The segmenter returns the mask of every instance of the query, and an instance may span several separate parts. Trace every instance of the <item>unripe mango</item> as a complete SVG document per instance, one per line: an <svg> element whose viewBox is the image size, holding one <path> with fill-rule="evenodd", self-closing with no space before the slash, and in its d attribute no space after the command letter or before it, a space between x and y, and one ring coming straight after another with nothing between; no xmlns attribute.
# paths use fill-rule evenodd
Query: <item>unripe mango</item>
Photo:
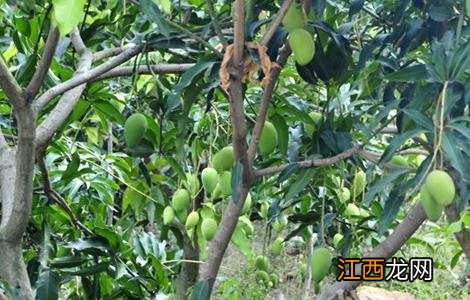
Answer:
<svg viewBox="0 0 470 300"><path fill-rule="evenodd" d="M255 273L255 277L258 282L261 282L265 284L269 284L270 280L269 276L267 272L263 270L257 270Z"/></svg>
<svg viewBox="0 0 470 300"><path fill-rule="evenodd" d="M232 194L231 181L231 172L227 171L224 171L220 176L219 184L223 195L225 196L229 196Z"/></svg>
<svg viewBox="0 0 470 300"><path fill-rule="evenodd" d="M289 35L289 39L288 41L294 55L295 62L301 66L308 64L313 58L315 53L315 48L313 38L311 34L307 30L300 28L292 30Z"/></svg>
<svg viewBox="0 0 470 300"><path fill-rule="evenodd" d="M270 281L272 284L272 285L274 288L278 286L279 282L279 279L277 275L273 273L274 274L271 274L269 275Z"/></svg>
<svg viewBox="0 0 470 300"><path fill-rule="evenodd" d="M231 146L227 146L223 148L213 156L212 161L212 167L216 169L219 173L226 170L230 170L232 167L234 162L234 158L233 147Z"/></svg>
<svg viewBox="0 0 470 300"><path fill-rule="evenodd" d="M278 144L278 134L276 129L272 123L268 121L266 121L260 135L259 142L258 147L259 145L259 151L261 155L266 156L272 153L275 149Z"/></svg>
<svg viewBox="0 0 470 300"><path fill-rule="evenodd" d="M265 256L260 255L256 257L255 264L256 268L259 270L267 271L269 267L269 262L267 257Z"/></svg>
<svg viewBox="0 0 470 300"><path fill-rule="evenodd" d="M203 218L213 218L214 216L214 212L213 208L212 208L208 206L204 205L204 207L203 205L199 211L200 216Z"/></svg>
<svg viewBox="0 0 470 300"><path fill-rule="evenodd" d="M272 226L273 228L276 232L280 232L287 226L288 222L288 220L286 216L284 215L282 215L274 221Z"/></svg>
<svg viewBox="0 0 470 300"><path fill-rule="evenodd" d="M336 233L333 238L333 244L336 249L338 249L342 247L343 241L344 236L340 233Z"/></svg>
<svg viewBox="0 0 470 300"><path fill-rule="evenodd" d="M443 206L442 206L435 201L429 192L426 184L423 184L420 189L420 200L424 210L427 217L430 221L435 222L439 219L442 214L443 210Z"/></svg>
<svg viewBox="0 0 470 300"><path fill-rule="evenodd" d="M248 193L245 201L243 206L242 213L242 214L246 214L250 212L252 204L252 199L250 193Z"/></svg>
<svg viewBox="0 0 470 300"><path fill-rule="evenodd" d="M185 189L178 189L174 194L172 198L172 205L175 211L179 212L184 211L189 207L190 201L190 196L189 192Z"/></svg>
<svg viewBox="0 0 470 300"><path fill-rule="evenodd" d="M332 259L332 255L330 251L326 248L322 247L321 248L317 248L313 251L311 259L312 259L312 279L316 282L320 282L328 273L332 263L331 261Z"/></svg>
<svg viewBox="0 0 470 300"><path fill-rule="evenodd" d="M168 225L172 223L175 217L175 212L171 206L166 206L163 212L163 223L164 225Z"/></svg>
<svg viewBox="0 0 470 300"><path fill-rule="evenodd" d="M140 113L136 113L127 118L125 123L124 130L124 136L126 144L129 148L133 148L138 145L144 136L148 126L146 116Z"/></svg>
<svg viewBox="0 0 470 300"><path fill-rule="evenodd" d="M322 117L321 113L312 111L312 112L309 113L310 118L312 119L315 124L316 125L312 125L309 123L305 123L304 125L304 129L308 137L312 137L312 136L318 125Z"/></svg>
<svg viewBox="0 0 470 300"><path fill-rule="evenodd" d="M353 203L349 203L347 206L345 211L346 215L351 217L354 216L360 216L361 213L358 207Z"/></svg>
<svg viewBox="0 0 470 300"><path fill-rule="evenodd" d="M279 237L275 239L271 246L271 253L274 255L280 255L281 251L282 251L284 239L281 237Z"/></svg>
<svg viewBox="0 0 470 300"><path fill-rule="evenodd" d="M266 202L263 202L260 207L260 214L263 219L266 219L268 214L269 206L270 205Z"/></svg>
<svg viewBox="0 0 470 300"><path fill-rule="evenodd" d="M188 216L186 220L185 226L188 230L193 228L198 224L199 220L199 215L197 211L192 211Z"/></svg>
<svg viewBox="0 0 470 300"><path fill-rule="evenodd" d="M197 175L191 173L187 173L186 176L187 180L186 184L188 188L192 195L196 195L200 188L200 182L198 177L197 176Z"/></svg>
<svg viewBox="0 0 470 300"><path fill-rule="evenodd" d="M212 240L216 233L217 227L217 222L212 218L206 218L208 219L204 219L201 225L201 229L203 237L208 241Z"/></svg>
<svg viewBox="0 0 470 300"><path fill-rule="evenodd" d="M362 170L358 170L360 171L357 171L353 180L353 186L352 184L353 193L353 197L355 198L361 194L364 190L366 186L366 175Z"/></svg>
<svg viewBox="0 0 470 300"><path fill-rule="evenodd" d="M203 169L201 173L202 184L203 184L205 191L209 194L213 192L217 185L219 178L218 174L215 168L208 167L204 169Z"/></svg>
<svg viewBox="0 0 470 300"><path fill-rule="evenodd" d="M182 224L185 223L187 216L188 215L187 210L184 210L180 211L174 211L176 212L176 216L178 219Z"/></svg>
<svg viewBox="0 0 470 300"><path fill-rule="evenodd" d="M450 204L453 200L455 196L455 186L453 181L451 177L447 172L439 170L435 170L429 173L425 181L426 188L433 200L438 204L442 206L446 206Z"/></svg>
<svg viewBox="0 0 470 300"><path fill-rule="evenodd" d="M291 31L298 28L303 28L306 24L306 16L303 9L301 4L297 3L292 3L282 21L283 26L290 32Z"/></svg>
<svg viewBox="0 0 470 300"><path fill-rule="evenodd" d="M408 162L406 158L400 155L396 155L395 157L394 155L390 161L392 164L399 166L408 167Z"/></svg>
<svg viewBox="0 0 470 300"><path fill-rule="evenodd" d="M350 190L346 187L342 187L340 192L339 193L339 197L341 202L348 202L350 200L351 196Z"/></svg>
<svg viewBox="0 0 470 300"><path fill-rule="evenodd" d="M222 191L220 185L220 183L217 183L217 184L214 190L213 191L211 196L212 200L217 199L222 197ZM220 182L220 178L219 177L219 182Z"/></svg>

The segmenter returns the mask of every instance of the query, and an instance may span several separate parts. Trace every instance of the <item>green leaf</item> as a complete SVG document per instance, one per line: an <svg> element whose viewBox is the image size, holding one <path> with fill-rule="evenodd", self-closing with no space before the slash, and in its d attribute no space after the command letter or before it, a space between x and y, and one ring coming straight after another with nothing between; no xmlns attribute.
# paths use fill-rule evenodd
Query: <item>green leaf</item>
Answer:
<svg viewBox="0 0 470 300"><path fill-rule="evenodd" d="M236 162L232 169L231 181L232 195L232 201L237 205L240 199L240 186L242 181L243 173L243 169L244 169L243 165L240 161L236 161Z"/></svg>
<svg viewBox="0 0 470 300"><path fill-rule="evenodd" d="M168 163L180 178L180 179L185 181L186 179L186 175L183 169L180 165L173 157L169 156L165 156L164 158L167 163Z"/></svg>
<svg viewBox="0 0 470 300"><path fill-rule="evenodd" d="M368 190L363 200L366 205L370 203L377 194L385 190L386 187L395 180L402 175L409 172L409 170L407 169L398 169L387 175L386 176L377 182L371 187Z"/></svg>
<svg viewBox="0 0 470 300"><path fill-rule="evenodd" d="M36 283L36 300L53 300L58 299L58 295L60 284L60 279L59 274L49 269L45 269L44 271L40 273L38 279Z"/></svg>
<svg viewBox="0 0 470 300"><path fill-rule="evenodd" d="M285 156L287 155L288 146L289 138L289 128L286 123L284 119L281 115L277 114L274 114L271 118L272 123L275 127L278 134L278 143L279 149L282 155Z"/></svg>
<svg viewBox="0 0 470 300"><path fill-rule="evenodd" d="M463 253L463 250L461 249L455 253L451 260L450 266L452 270L455 266L456 266L459 261L460 258Z"/></svg>
<svg viewBox="0 0 470 300"><path fill-rule="evenodd" d="M314 169L309 169L300 173L297 180L292 184L284 197L285 201L288 201L295 197L299 192L303 191L308 184L310 184L312 179L316 172L316 170Z"/></svg>
<svg viewBox="0 0 470 300"><path fill-rule="evenodd" d="M86 276L95 274L107 271L109 267L110 263L108 262L102 262L79 270L70 272L70 271L65 273L76 276Z"/></svg>
<svg viewBox="0 0 470 300"><path fill-rule="evenodd" d="M415 81L424 80L428 78L428 73L425 65L414 65L416 66L411 66L397 71L389 74L385 75L385 78L391 81Z"/></svg>
<svg viewBox="0 0 470 300"><path fill-rule="evenodd" d="M193 288L192 295L192 300L204 300L209 299L210 293L210 287L211 285L209 280L211 280L212 279L208 279L206 280L201 280L197 282L196 283Z"/></svg>
<svg viewBox="0 0 470 300"><path fill-rule="evenodd" d="M293 174L299 170L300 164L297 162L293 162L295 163L291 163L281 172L280 173L278 177L277 182L279 184L285 181L286 180Z"/></svg>
<svg viewBox="0 0 470 300"><path fill-rule="evenodd" d="M385 202L384 208L381 217L379 221L379 228L378 230L379 234L383 234L394 220L405 198L405 190L404 192L405 187L403 183L400 183L393 188Z"/></svg>
<svg viewBox="0 0 470 300"><path fill-rule="evenodd" d="M231 240L238 249L247 257L251 257L253 254L253 250L251 246L251 242L250 240L245 234L241 227L242 226L236 226L236 227L233 234L231 238Z"/></svg>
<svg viewBox="0 0 470 300"><path fill-rule="evenodd" d="M83 257L73 256L66 256L64 257L57 257L50 261L50 266L54 268L70 268L79 266L84 263L88 261L89 260Z"/></svg>
<svg viewBox="0 0 470 300"><path fill-rule="evenodd" d="M84 10L85 0L52 0L54 8L53 18L56 22L62 37L69 33L83 20L84 16Z"/></svg>
<svg viewBox="0 0 470 300"><path fill-rule="evenodd" d="M166 17L162 13L157 5L151 0L141 0L139 1L141 9L141 10L148 18L150 20L156 24L161 33L165 36L169 36L170 31L171 33L171 28L167 21L165 21Z"/></svg>
<svg viewBox="0 0 470 300"><path fill-rule="evenodd" d="M389 161L395 153L402 145L406 141L411 138L418 136L423 130L420 128L418 128L413 130L405 132L401 134L396 136L391 140L389 145L384 152L378 163L379 164Z"/></svg>
<svg viewBox="0 0 470 300"><path fill-rule="evenodd" d="M74 178L77 176L77 171L80 165L80 158L78 154L76 153L75 152L72 156L72 160L68 165L66 169L62 175L61 180L68 182L69 182Z"/></svg>
<svg viewBox="0 0 470 300"><path fill-rule="evenodd" d="M125 123L125 119L118 109L115 108L109 101L101 100L96 100L92 102L92 106L99 112L106 116L112 121L122 125Z"/></svg>

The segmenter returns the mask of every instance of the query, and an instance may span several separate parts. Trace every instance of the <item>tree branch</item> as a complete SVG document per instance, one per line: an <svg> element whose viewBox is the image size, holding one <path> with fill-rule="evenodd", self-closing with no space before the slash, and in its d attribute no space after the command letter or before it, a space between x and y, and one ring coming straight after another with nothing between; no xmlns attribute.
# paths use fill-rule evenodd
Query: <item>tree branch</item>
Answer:
<svg viewBox="0 0 470 300"><path fill-rule="evenodd" d="M115 56L120 54L126 50L130 48L134 47L134 45L130 44L119 47L106 49L93 53L93 63L97 62L104 59Z"/></svg>
<svg viewBox="0 0 470 300"><path fill-rule="evenodd" d="M207 296L209 298L217 274L224 254L232 235L236 225L252 181L252 168L247 155L246 132L246 122L244 116L244 100L242 83L241 83L243 71L244 51L244 0L236 0L235 5L234 28L234 53L230 70L230 84L228 88L230 110L233 132L232 137L232 141L235 153L236 163L243 165L243 173L241 183L238 187L239 198L236 204L232 198L225 210L218 229L214 238L209 245L208 251L209 255L207 262L202 266L200 274L200 279L208 282L210 291Z"/></svg>
<svg viewBox="0 0 470 300"><path fill-rule="evenodd" d="M356 146L334 156L328 158L308 160L305 161L295 162L300 169L310 168L324 166L329 166L351 157L361 152L363 146ZM274 167L270 167L254 171L254 177L261 177L279 173L283 171L294 163L289 163L291 164L286 164L279 166Z"/></svg>
<svg viewBox="0 0 470 300"><path fill-rule="evenodd" d="M224 48L225 49L228 45L227 41L222 32L217 16L214 6L214 4L212 0L206 0L207 4L210 16L211 16L212 23L214 30L216 33Z"/></svg>
<svg viewBox="0 0 470 300"><path fill-rule="evenodd" d="M24 106L26 102L22 94L21 88L13 76L9 71L7 66L0 56L0 86L4 91L9 101L13 106L14 108L18 108Z"/></svg>
<svg viewBox="0 0 470 300"><path fill-rule="evenodd" d="M58 129L66 120L72 111L86 87L86 82L64 93L57 104L37 129L36 146L39 149L45 147L49 141ZM71 38L75 49L80 56L80 61L77 69L71 80L82 76L88 74L92 63L92 53L85 47L77 29L72 32Z"/></svg>
<svg viewBox="0 0 470 300"><path fill-rule="evenodd" d="M59 32L56 27L51 27L45 45L43 54L36 70L33 76L24 93L26 98L31 100L35 98L46 76L54 56L56 47L59 40Z"/></svg>
<svg viewBox="0 0 470 300"><path fill-rule="evenodd" d="M280 25L290 6L294 1L295 0L284 0L275 18L272 22L271 25L264 35L261 44L265 46L268 44L277 29Z"/></svg>
<svg viewBox="0 0 470 300"><path fill-rule="evenodd" d="M460 231L455 233L455 237L461 246L462 249L468 261L470 261L470 234L468 230L464 227L462 226L461 230ZM454 204L450 204L445 210L448 222L451 223L459 221L459 215Z"/></svg>
<svg viewBox="0 0 470 300"><path fill-rule="evenodd" d="M404 219L389 236L364 257L372 257L389 258L396 253L417 230L425 220L426 218L424 211L420 203L417 203L409 212ZM317 299L320 300L331 300L337 298L337 291L349 291L356 288L362 283L359 281L342 281L334 284L327 288Z"/></svg>
<svg viewBox="0 0 470 300"><path fill-rule="evenodd" d="M51 99L84 83L86 83L103 74L114 68L119 65L128 60L134 56L142 50L142 46L134 46L128 48L118 55L104 63L84 73L74 77L62 83L55 86L47 91L38 98L35 103L34 108L36 112L39 112Z"/></svg>
<svg viewBox="0 0 470 300"><path fill-rule="evenodd" d="M139 65L136 69L132 66L117 67L91 80L91 82L96 81L117 77L129 76L135 73L140 74L173 74L182 73L194 66L194 64L190 63L186 63L182 64L158 64L149 66L145 65Z"/></svg>
<svg viewBox="0 0 470 300"><path fill-rule="evenodd" d="M258 115L253 131L251 140L248 152L248 158L250 162L254 161L256 154L256 149L264 124L266 120L266 116L271 102L278 78L280 74L281 70L285 64L291 52L290 48L286 44L282 49L277 62L272 68L269 75L268 75L270 79L267 84L264 90Z"/></svg>
<svg viewBox="0 0 470 300"><path fill-rule="evenodd" d="M39 168L41 172L43 180L43 189L46 196L53 202L54 202L60 206L70 218L72 223L75 227L83 232L88 235L93 235L93 232L81 223L74 214L70 207L67 203L64 198L53 189L51 185L49 176L45 161L45 153L44 149L38 150L38 162Z"/></svg>

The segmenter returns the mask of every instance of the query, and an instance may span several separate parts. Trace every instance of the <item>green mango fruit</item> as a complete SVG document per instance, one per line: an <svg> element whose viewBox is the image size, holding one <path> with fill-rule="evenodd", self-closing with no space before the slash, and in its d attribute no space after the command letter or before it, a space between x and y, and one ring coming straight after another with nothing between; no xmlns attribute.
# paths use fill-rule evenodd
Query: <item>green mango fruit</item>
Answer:
<svg viewBox="0 0 470 300"><path fill-rule="evenodd" d="M425 182L426 188L429 193L435 202L442 206L446 206L450 204L453 200L455 196L455 186L453 181L451 177L447 172L440 170L434 170L427 175Z"/></svg>
<svg viewBox="0 0 470 300"><path fill-rule="evenodd" d="M302 5L298 3L292 3L288 10L287 11L282 21L282 24L289 32L293 30L298 28L302 28L306 25L307 19L307 18L303 9Z"/></svg>
<svg viewBox="0 0 470 300"><path fill-rule="evenodd" d="M276 218L276 220L274 221L272 226L273 228L276 232L280 232L287 226L288 222L288 220L286 216L284 215L279 216L281 217Z"/></svg>
<svg viewBox="0 0 470 300"><path fill-rule="evenodd" d="M283 248L283 244L284 240L282 237L279 237L275 239L271 246L271 253L274 255L280 255Z"/></svg>
<svg viewBox="0 0 470 300"><path fill-rule="evenodd" d="M216 233L217 229L217 223L214 219L210 218L209 218L202 220L201 228L202 234L204 238L208 241L212 240Z"/></svg>
<svg viewBox="0 0 470 300"><path fill-rule="evenodd" d="M252 204L252 199L250 193L248 193L243 206L242 210L242 214L248 214L250 212Z"/></svg>
<svg viewBox="0 0 470 300"><path fill-rule="evenodd" d="M264 284L268 284L270 283L270 279L268 273L266 271L262 270L257 270L255 273L255 277L258 282L262 282Z"/></svg>
<svg viewBox="0 0 470 300"><path fill-rule="evenodd" d="M220 198L223 196L222 193L221 187L220 184L220 179L219 177L219 181L216 186L211 195L212 200Z"/></svg>
<svg viewBox="0 0 470 300"><path fill-rule="evenodd" d="M225 196L229 196L232 194L231 181L231 172L227 171L224 171L220 176L219 183L222 193Z"/></svg>
<svg viewBox="0 0 470 300"><path fill-rule="evenodd" d="M216 169L209 167L202 169L201 175L202 183L205 190L208 194L212 193L216 187L219 180L219 176Z"/></svg>
<svg viewBox="0 0 470 300"><path fill-rule="evenodd" d="M406 158L400 155L394 155L390 161L393 164L398 166L407 167L409 166L408 162Z"/></svg>
<svg viewBox="0 0 470 300"><path fill-rule="evenodd" d="M259 142L258 147L259 145L259 151L261 155L266 156L274 152L274 151L278 144L278 134L276 129L272 123L268 121L266 121L260 135Z"/></svg>
<svg viewBox="0 0 470 300"><path fill-rule="evenodd" d="M342 187L339 193L339 195L340 201L344 203L349 201L351 197L351 193L349 189L346 187Z"/></svg>
<svg viewBox="0 0 470 300"><path fill-rule="evenodd" d="M172 223L175 217L175 212L171 206L166 206L163 212L163 223L164 225L168 225Z"/></svg>
<svg viewBox="0 0 470 300"><path fill-rule="evenodd" d="M332 254L327 248L321 247L315 249L312 254L311 260L312 268L312 278L315 282L319 282L327 275L332 264Z"/></svg>
<svg viewBox="0 0 470 300"><path fill-rule="evenodd" d="M187 230L194 228L199 222L199 215L197 211L192 211L187 217L185 225L186 229L189 229Z"/></svg>
<svg viewBox="0 0 470 300"><path fill-rule="evenodd" d="M344 236L340 233L336 233L333 237L333 244L336 249L340 249L342 246Z"/></svg>
<svg viewBox="0 0 470 300"><path fill-rule="evenodd" d="M200 182L198 177L197 176L197 175L191 173L187 173L186 175L187 181L186 180L186 185L188 189L191 193L192 195L196 195L199 192L200 188Z"/></svg>
<svg viewBox="0 0 470 300"><path fill-rule="evenodd" d="M147 121L146 116L140 113L135 113L128 117L124 126L124 136L126 144L129 148L133 148L137 146L140 142L144 136L148 125Z"/></svg>
<svg viewBox="0 0 470 300"><path fill-rule="evenodd" d="M262 255L260 255L256 257L255 264L256 268L259 270L267 271L269 267L269 261L267 257Z"/></svg>
<svg viewBox="0 0 470 300"><path fill-rule="evenodd" d="M172 201L172 205L175 211L179 212L187 210L190 204L190 196L189 192L185 189L179 189L173 194Z"/></svg>
<svg viewBox="0 0 470 300"><path fill-rule="evenodd" d="M420 189L420 200L424 210L427 217L430 221L434 222L438 221L443 212L443 206L436 202L433 198L429 192L427 185L428 184L423 184Z"/></svg>
<svg viewBox="0 0 470 300"><path fill-rule="evenodd" d="M352 217L357 217L361 215L360 209L353 203L349 203L346 208L345 212L347 216Z"/></svg>
<svg viewBox="0 0 470 300"><path fill-rule="evenodd" d="M289 35L288 43L294 55L294 59L297 63L297 64L301 66L306 65L313 59L315 52L315 47L313 38L311 34L307 30L300 28L291 31Z"/></svg>
<svg viewBox="0 0 470 300"><path fill-rule="evenodd" d="M212 167L216 169L219 173L227 170L231 170L232 167L234 162L234 156L233 147L231 146L227 146L223 148L213 156L212 161Z"/></svg>
<svg viewBox="0 0 470 300"><path fill-rule="evenodd" d="M268 214L269 206L270 205L266 202L263 202L260 207L260 214L263 219L266 219Z"/></svg>
<svg viewBox="0 0 470 300"><path fill-rule="evenodd" d="M272 283L272 287L276 288L277 287L279 283L279 279L277 275L273 273L269 275L270 281Z"/></svg>
<svg viewBox="0 0 470 300"><path fill-rule="evenodd" d="M355 198L361 194L365 189L367 183L366 180L366 175L362 170L358 170L360 171L357 171L353 180L352 191L353 197Z"/></svg>
<svg viewBox="0 0 470 300"><path fill-rule="evenodd" d="M305 123L304 125L304 129L308 137L312 137L322 117L321 113L313 111L309 113L310 118L312 119L315 124L316 125L313 125L309 123Z"/></svg>

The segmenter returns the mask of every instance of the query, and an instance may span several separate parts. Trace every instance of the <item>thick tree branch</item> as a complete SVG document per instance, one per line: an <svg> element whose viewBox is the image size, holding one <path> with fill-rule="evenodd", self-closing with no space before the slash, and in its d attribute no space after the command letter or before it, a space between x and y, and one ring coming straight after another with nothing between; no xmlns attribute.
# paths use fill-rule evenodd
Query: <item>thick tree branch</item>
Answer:
<svg viewBox="0 0 470 300"><path fill-rule="evenodd" d="M277 62L272 68L269 75L269 80L264 90L262 99L256 122L253 131L249 148L248 153L248 158L250 162L253 162L255 158L257 145L265 122L267 113L272 99L279 75L289 56L291 52L290 48L288 46L284 46L282 49Z"/></svg>
<svg viewBox="0 0 470 300"><path fill-rule="evenodd" d="M91 80L92 81L97 81L117 77L130 76L135 73L140 74L172 74L183 73L195 65L191 63L184 63L182 64L162 64L150 65L150 69L148 65L139 65L136 69L132 66L117 67Z"/></svg>
<svg viewBox="0 0 470 300"><path fill-rule="evenodd" d="M126 50L136 46L132 45L134 44L130 44L119 47L104 49L93 54L93 63L97 62L104 59L118 55L125 51Z"/></svg>
<svg viewBox="0 0 470 300"><path fill-rule="evenodd" d="M66 120L72 111L86 87L86 82L64 93L57 104L37 129L36 146L39 149L45 147L49 141L58 129ZM73 46L74 44L75 49L80 56L80 61L77 69L71 80L88 73L91 67L92 61L92 53L85 47L77 29L71 35Z"/></svg>
<svg viewBox="0 0 470 300"><path fill-rule="evenodd" d="M267 45L276 31L277 29L280 25L290 6L294 1L295 0L284 0L276 16L272 22L268 30L264 35L261 44L265 46Z"/></svg>
<svg viewBox="0 0 470 300"><path fill-rule="evenodd" d="M231 200L226 208L215 237L209 245L208 251L209 255L208 260L201 268L200 279L208 282L211 291L223 257L236 225L252 181L252 168L247 156L246 131L246 122L244 116L244 102L243 89L241 81L243 72L244 48L244 0L237 0L235 4L234 29L234 54L232 60L230 83L228 90L232 125L233 130L232 139L236 161L243 166L243 173L241 183L238 187L239 198L237 202ZM236 194L236 191L231 192Z"/></svg>
<svg viewBox="0 0 470 300"><path fill-rule="evenodd" d="M296 162L296 163L300 169L310 168L324 166L329 166L351 157L355 155L360 153L362 149L362 146L356 146L334 156L328 158L308 160L304 161ZM284 170L288 167L294 163L289 163L291 164L286 164L279 166L274 167L270 167L254 171L254 176L259 177L266 176L282 172Z"/></svg>
<svg viewBox="0 0 470 300"><path fill-rule="evenodd" d="M73 77L69 80L55 86L47 91L38 98L35 103L34 106L35 111L38 112L53 98L82 84L88 82L112 69L133 57L137 54L142 50L142 46L133 46L125 50L120 54L112 58L106 62L82 74Z"/></svg>
<svg viewBox="0 0 470 300"><path fill-rule="evenodd" d="M43 54L36 70L33 76L24 93L26 98L31 100L35 98L46 76L54 56L56 47L59 40L59 30L55 27L51 27L45 45Z"/></svg>
<svg viewBox="0 0 470 300"><path fill-rule="evenodd" d="M21 88L13 76L9 71L7 66L0 56L0 86L4 91L10 103L16 108L22 107L26 102L22 94Z"/></svg>
<svg viewBox="0 0 470 300"><path fill-rule="evenodd" d="M405 243L418 229L425 220L426 218L424 211L420 203L417 203L409 212L404 219L389 236L364 257L372 257L389 258L397 252ZM356 288L362 283L359 281L342 281L334 284L326 289L318 298L318 300L331 300L337 298L337 291L349 291Z"/></svg>

